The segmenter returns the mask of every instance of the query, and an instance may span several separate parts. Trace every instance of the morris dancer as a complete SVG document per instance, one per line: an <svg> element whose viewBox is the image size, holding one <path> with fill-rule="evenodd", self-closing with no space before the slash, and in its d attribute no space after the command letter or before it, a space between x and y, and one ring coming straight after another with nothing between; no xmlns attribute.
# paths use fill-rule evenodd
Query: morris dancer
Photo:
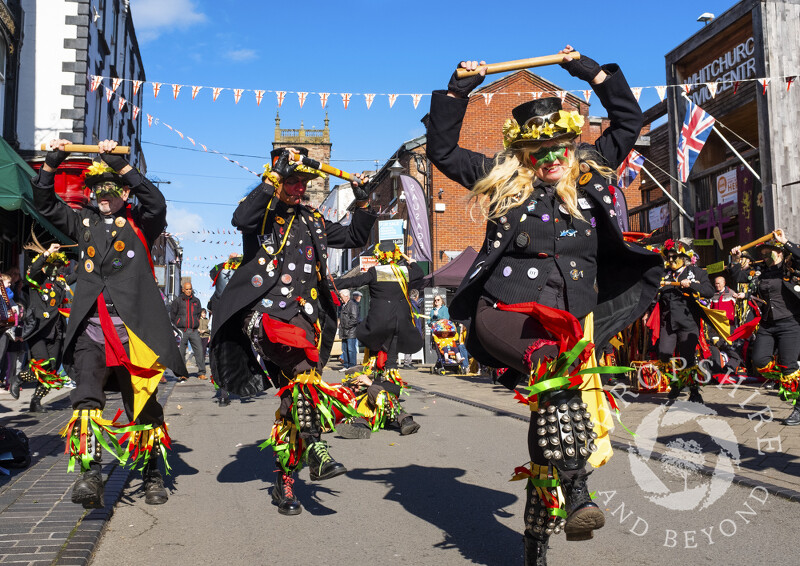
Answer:
<svg viewBox="0 0 800 566"><path fill-rule="evenodd" d="M77 242L80 256L75 293L64 341L65 365L71 366L77 385L71 395L73 415L65 430L71 472L77 459L83 474L73 488L72 501L87 508L104 507L100 446L104 446L124 463L128 455L121 443L127 441L127 450L143 474L146 504L163 504L168 498L155 455L166 456L169 440L161 406L157 400L157 385L166 367L179 375L185 375L185 365L178 352L168 316L153 274L151 246L166 225L166 202L158 189L120 156L109 154L118 144L108 139L99 144L99 153L108 166L97 163L88 169L85 176L86 186L94 191L96 206L73 210L57 197L54 191L55 171L68 154L64 150L68 140L53 140L43 166L32 182L35 203L39 211L57 228ZM106 389L119 389L130 425L124 426L102 418ZM126 202L132 193L139 203L134 206ZM119 433L125 434L119 442L115 435Z"/></svg>
<svg viewBox="0 0 800 566"><path fill-rule="evenodd" d="M46 412L40 401L53 389L61 389L70 379L59 372L62 356L62 348L66 324L66 318L59 310L69 302L69 286L60 271L68 262L64 253L59 251L60 245L55 243L34 258L27 275L29 304L23 319L22 340L27 342L30 352L30 358L28 368L16 376L11 377L11 389L18 392L19 382L36 382L37 386L30 403L30 412Z"/></svg>
<svg viewBox="0 0 800 566"><path fill-rule="evenodd" d="M326 264L328 247L351 248L365 245L377 217L368 211L368 195L360 185L353 186L357 206L349 226L334 223L326 224L319 211L301 203L308 181L325 173L290 161L290 155L308 153L305 148L273 150L271 164L265 167L264 181L242 200L234 213L232 223L243 232L243 258L214 307L210 357L214 379L229 392L242 396L253 395L271 386L252 352L254 347L265 367L272 385L278 388L281 401L270 437L262 446L272 445L278 468L272 499L282 515L297 515L303 509L293 490L293 475L301 469L307 455L311 480L329 479L347 472L345 467L330 456L327 443L321 439L323 423L331 427L332 408L353 415L347 390L323 382L319 373L327 360L337 327L335 304Z"/></svg>
<svg viewBox="0 0 800 566"><path fill-rule="evenodd" d="M588 81L609 113L611 125L592 146L573 141L581 132L583 116L563 110L560 98L541 98L516 107L503 129L504 149L493 159L458 146L461 124L470 101L468 94L483 81L483 75L460 79L454 73L446 91L434 91L427 123L428 156L440 171L471 190L488 220L485 243L449 306L452 319L470 322L466 348L481 364L508 369L500 380L512 390L523 376L530 376L532 416L528 439L531 468L527 485L524 544L526 565L544 565L549 536L565 528L568 540L586 540L605 523L603 514L588 494L586 462L598 467L610 459L609 416L597 374L586 378L566 372L576 356L588 361L591 351L580 339L582 335L601 344L640 317L654 296L663 265L658 255L624 242L614 211L613 169L621 163L633 146L642 125L642 114L618 65L601 66L586 56L573 61L569 45L563 51L563 67L572 75ZM478 62L461 62L463 68L478 69ZM554 387L540 381L543 375L553 379Z"/></svg>
<svg viewBox="0 0 800 566"><path fill-rule="evenodd" d="M776 230L773 239L758 247L764 265L749 278L749 273L741 269L738 262L743 252L738 245L731 250L732 264L728 270L735 281L750 283L750 291L765 303L762 309L761 320L750 350L754 367L765 379L778 381L780 396L793 404L793 411L783 423L788 426L800 425L800 409L797 405L797 400L800 395L800 370L797 365L800 354L800 271L797 267L800 263L800 247L790 242L781 230ZM777 346L776 360L772 358Z"/></svg>
<svg viewBox="0 0 800 566"><path fill-rule="evenodd" d="M698 296L709 299L714 295L714 290L705 271L692 263L696 253L682 242L669 239L661 249L665 260L666 274L659 292L657 308L652 315L648 325L653 331L653 339L658 339L659 360L670 373L674 373L668 398L672 400L678 398L683 388L688 386L690 391L689 402L704 403L699 390L701 382L697 365L696 351L700 343L702 310L697 301ZM670 365L676 350L681 363L680 367Z"/></svg>

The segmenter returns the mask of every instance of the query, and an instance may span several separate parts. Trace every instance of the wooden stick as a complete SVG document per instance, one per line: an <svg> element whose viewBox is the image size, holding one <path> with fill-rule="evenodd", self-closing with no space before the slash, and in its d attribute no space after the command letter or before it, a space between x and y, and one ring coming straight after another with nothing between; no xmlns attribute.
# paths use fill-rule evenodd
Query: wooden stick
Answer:
<svg viewBox="0 0 800 566"><path fill-rule="evenodd" d="M462 68L457 69L456 73L459 79L479 74L480 69L485 68L487 75L528 68L558 64L562 63L565 56L569 56L573 59L580 59L580 53L575 51L568 54L557 54L517 60L483 65L472 71Z"/></svg>
<svg viewBox="0 0 800 566"><path fill-rule="evenodd" d="M76 247L80 244L75 243L77 244L74 244L60 245L60 249L65 248L69 248Z"/></svg>
<svg viewBox="0 0 800 566"><path fill-rule="evenodd" d="M341 170L325 163L323 163L298 153L292 154L292 159L296 162L301 162L307 166L324 172L331 175L359 184L365 184L353 174Z"/></svg>
<svg viewBox="0 0 800 566"><path fill-rule="evenodd" d="M99 145L66 144L64 150L64 151L69 152L92 153L99 153ZM117 146L109 153L116 154L124 154L126 155L130 154L130 146ZM45 143L41 144L41 151L50 151L48 144Z"/></svg>
<svg viewBox="0 0 800 566"><path fill-rule="evenodd" d="M761 244L770 240L774 237L776 233L780 232L782 235L782 231L776 230L762 237L747 244L740 246L740 250L743 251Z"/></svg>

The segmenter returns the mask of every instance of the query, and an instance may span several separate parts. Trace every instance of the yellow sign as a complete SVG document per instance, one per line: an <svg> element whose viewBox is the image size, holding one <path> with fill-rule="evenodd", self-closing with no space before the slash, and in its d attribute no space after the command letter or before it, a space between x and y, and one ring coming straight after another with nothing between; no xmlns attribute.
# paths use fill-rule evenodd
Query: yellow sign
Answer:
<svg viewBox="0 0 800 566"><path fill-rule="evenodd" d="M710 274L721 272L725 269L725 261L721 261L708 265L706 268L707 273Z"/></svg>
<svg viewBox="0 0 800 566"><path fill-rule="evenodd" d="M713 239L694 239L693 241L693 245L696 246L711 246L715 243Z"/></svg>

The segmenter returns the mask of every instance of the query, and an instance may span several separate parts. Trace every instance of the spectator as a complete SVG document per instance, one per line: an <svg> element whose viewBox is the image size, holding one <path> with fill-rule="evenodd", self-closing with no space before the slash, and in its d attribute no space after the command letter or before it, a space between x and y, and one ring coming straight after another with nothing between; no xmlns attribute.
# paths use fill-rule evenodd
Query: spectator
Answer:
<svg viewBox="0 0 800 566"><path fill-rule="evenodd" d="M711 308L725 312L732 329L733 330L736 306L736 300L744 297L744 293L737 293L726 285L726 281L724 276L717 276L714 280L715 293L711 300Z"/></svg>
<svg viewBox="0 0 800 566"><path fill-rule="evenodd" d="M171 306L170 315L172 322L182 333L179 349L181 357L185 360L187 344L191 343L192 351L194 355L198 370L198 379L205 380L205 363L201 339L198 330L200 323L201 303L194 295L191 282L185 282L182 287L182 294L174 300ZM188 376L177 376L180 382L186 381Z"/></svg>
<svg viewBox="0 0 800 566"><path fill-rule="evenodd" d="M443 296L437 294L434 298L434 305L431 314L430 323L432 324L438 320L441 319L449 320L450 317L448 309L444 304Z"/></svg>
<svg viewBox="0 0 800 566"><path fill-rule="evenodd" d="M198 329L198 333L200 337L202 346L202 355L204 362L206 356L207 348L210 337L209 317L206 309L201 309Z"/></svg>
<svg viewBox="0 0 800 566"><path fill-rule="evenodd" d="M424 334L422 318L419 315L422 309L420 300L419 299L419 292L416 288L409 291L409 299L416 327L421 336L424 340ZM408 369L416 369L412 360L412 353L405 353L403 363L400 365Z"/></svg>
<svg viewBox="0 0 800 566"><path fill-rule="evenodd" d="M342 343L342 357L343 367L341 371L345 371L353 366L357 365L358 352L356 342L356 331L359 321L359 307L358 302L351 300L351 292L347 289L342 289L339 293L342 303L339 321L339 332Z"/></svg>

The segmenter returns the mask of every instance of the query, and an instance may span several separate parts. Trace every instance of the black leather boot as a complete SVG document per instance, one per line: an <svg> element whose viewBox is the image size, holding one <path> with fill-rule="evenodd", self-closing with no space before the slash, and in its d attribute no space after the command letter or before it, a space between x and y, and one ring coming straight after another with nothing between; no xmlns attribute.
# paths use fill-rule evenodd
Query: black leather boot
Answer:
<svg viewBox="0 0 800 566"><path fill-rule="evenodd" d="M698 403L704 405L704 402L698 387L694 386L695 387L690 387L690 393L688 401Z"/></svg>
<svg viewBox="0 0 800 566"><path fill-rule="evenodd" d="M787 426L793 426L800 425L800 407L795 405L792 412L788 418L783 423Z"/></svg>
<svg viewBox="0 0 800 566"><path fill-rule="evenodd" d="M307 462L309 468L311 481L313 481L329 479L346 473L346 468L341 464L337 462L329 455L327 442L320 440L311 444L308 449Z"/></svg>
<svg viewBox="0 0 800 566"><path fill-rule="evenodd" d="M668 393L667 397L669 400L673 400L677 399L680 395L682 391L682 387L679 387L675 385L671 385L670 391Z"/></svg>
<svg viewBox="0 0 800 566"><path fill-rule="evenodd" d="M92 466L88 471L84 472L81 478L76 481L73 488L71 499L73 503L80 504L86 509L99 509L104 507L104 485L101 470L98 463L97 467Z"/></svg>
<svg viewBox="0 0 800 566"><path fill-rule="evenodd" d="M523 537L524 547L524 566L547 566L546 558L546 554L548 547L548 542L549 536L546 536L541 539L535 538L526 532Z"/></svg>
<svg viewBox="0 0 800 566"><path fill-rule="evenodd" d="M365 419L359 418L348 422L343 422L337 425L336 430L337 433L344 438L349 439L369 439L371 435L371 429Z"/></svg>
<svg viewBox="0 0 800 566"><path fill-rule="evenodd" d="M285 515L296 515L302 513L302 507L299 501L293 493L293 487L294 479L288 474L278 471L272 493L273 502L278 506L278 512Z"/></svg>
<svg viewBox="0 0 800 566"><path fill-rule="evenodd" d="M40 384L36 389L30 403L29 411L32 413L43 413L48 410L41 405L41 399L49 393L48 389Z"/></svg>
<svg viewBox="0 0 800 566"><path fill-rule="evenodd" d="M587 480L589 473L581 471L576 474L562 474L562 481L566 502L567 519L564 531L568 541L590 540L593 536L592 531L603 527L605 522L604 514L592 500L587 487Z"/></svg>
<svg viewBox="0 0 800 566"><path fill-rule="evenodd" d="M767 379L764 383L762 387L765 390L774 390L778 389L777 380L771 379Z"/></svg>
<svg viewBox="0 0 800 566"><path fill-rule="evenodd" d="M402 420L400 426L400 435L409 435L417 432L420 428L420 424L413 420L412 415L406 415Z"/></svg>
<svg viewBox="0 0 800 566"><path fill-rule="evenodd" d="M159 470L156 458L158 453L156 445L150 458L143 471L143 489L145 493L145 503L149 505L159 505L168 502L168 493L164 486L164 480Z"/></svg>
<svg viewBox="0 0 800 566"><path fill-rule="evenodd" d="M21 381L19 375L13 372L9 379L9 392L14 399L18 400L20 396L20 391Z"/></svg>

